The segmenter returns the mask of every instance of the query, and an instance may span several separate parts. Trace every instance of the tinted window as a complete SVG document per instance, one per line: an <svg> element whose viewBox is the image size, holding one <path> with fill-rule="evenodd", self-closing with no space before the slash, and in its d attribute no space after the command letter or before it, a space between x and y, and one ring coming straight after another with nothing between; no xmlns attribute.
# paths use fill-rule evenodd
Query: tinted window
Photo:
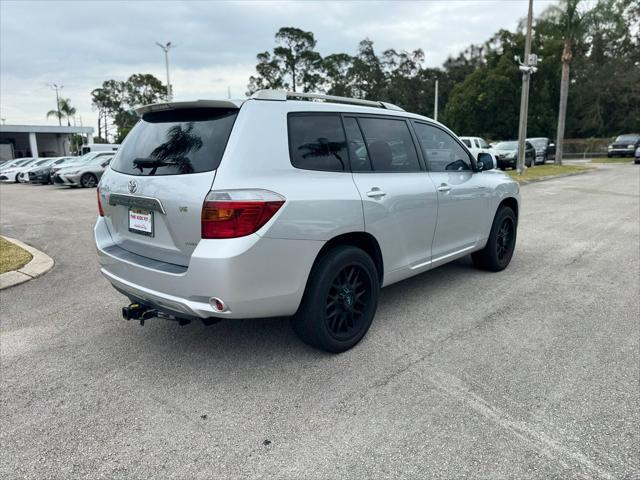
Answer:
<svg viewBox="0 0 640 480"><path fill-rule="evenodd" d="M468 147L471 148L471 143L469 139L461 139L464 144Z"/></svg>
<svg viewBox="0 0 640 480"><path fill-rule="evenodd" d="M290 114L288 118L290 160L293 166L297 168L313 170L334 171L347 171L346 163L348 158L345 135L340 116L335 114L324 115L304 114Z"/></svg>
<svg viewBox="0 0 640 480"><path fill-rule="evenodd" d="M405 121L385 118L360 118L359 123L363 132L373 171L396 172L416 172L421 170L416 150L409 130Z"/></svg>
<svg viewBox="0 0 640 480"><path fill-rule="evenodd" d="M142 176L183 174L198 173L217 169L221 160L237 114L237 110L215 109L189 109L147 113L143 118L131 131L112 162L112 169L119 172ZM112 155L114 152L104 152L104 155Z"/></svg>
<svg viewBox="0 0 640 480"><path fill-rule="evenodd" d="M426 159L429 170L434 172L451 171L472 170L472 166L470 158L467 152L451 135L437 127L421 123L415 123L415 129Z"/></svg>
<svg viewBox="0 0 640 480"><path fill-rule="evenodd" d="M344 120L344 125L346 132L349 147L349 151L351 163L351 168L353 172L371 171L372 169L367 150L361 131L358 125L357 120L353 117L346 117Z"/></svg>

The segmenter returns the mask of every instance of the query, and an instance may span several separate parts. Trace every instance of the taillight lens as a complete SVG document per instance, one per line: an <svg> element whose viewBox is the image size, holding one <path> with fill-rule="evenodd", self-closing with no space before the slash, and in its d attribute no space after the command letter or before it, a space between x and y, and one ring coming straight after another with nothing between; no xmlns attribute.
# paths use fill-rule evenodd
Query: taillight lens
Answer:
<svg viewBox="0 0 640 480"><path fill-rule="evenodd" d="M201 219L201 235L203 239L210 239L233 238L245 236L254 233L267 223L285 202L285 198L276 193L265 190L253 189L249 190L227 190L211 191L204 200Z"/></svg>
<svg viewBox="0 0 640 480"><path fill-rule="evenodd" d="M101 201L100 190L100 188L96 188L97 196L98 212L100 217L104 217L104 213Z"/></svg>

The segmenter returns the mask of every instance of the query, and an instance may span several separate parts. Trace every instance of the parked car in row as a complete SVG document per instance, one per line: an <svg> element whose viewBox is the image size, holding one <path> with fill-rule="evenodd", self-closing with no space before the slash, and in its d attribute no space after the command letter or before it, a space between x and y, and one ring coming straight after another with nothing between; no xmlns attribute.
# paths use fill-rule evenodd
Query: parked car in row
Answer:
<svg viewBox="0 0 640 480"><path fill-rule="evenodd" d="M292 316L293 331L307 344L332 352L346 351L362 340L374 318L381 288L470 254L476 267L498 272L508 266L515 248L520 197L518 184L502 171L494 170L492 156L482 153L476 159L458 137L442 124L387 103L310 94L263 90L244 101L207 100L150 105L136 110L142 119L132 129L100 182L97 194L98 217L94 232L102 274L132 302L121 312L126 319L146 320L158 316L180 322L284 316ZM466 300L481 303L484 297L473 291ZM477 284L492 285L490 278Z"/></svg>
<svg viewBox="0 0 640 480"><path fill-rule="evenodd" d="M607 156L610 158L616 156L634 156L634 153L639 146L640 148L640 134L625 134L617 137L608 147L608 151Z"/></svg>
<svg viewBox="0 0 640 480"><path fill-rule="evenodd" d="M57 172L63 168L78 165L83 165L91 161L95 158L102 158L113 157L114 153L112 152L99 151L95 152L90 152L84 155L78 157L62 165L53 166L51 174L53 178Z"/></svg>
<svg viewBox="0 0 640 480"><path fill-rule="evenodd" d="M555 145L551 139L546 137L536 137L532 138L528 138L527 141L534 147L535 151L535 164L545 164L547 160L552 159L555 155Z"/></svg>
<svg viewBox="0 0 640 480"><path fill-rule="evenodd" d="M113 154L108 155L99 155L94 157L88 161L81 163L73 163L57 170L52 179L54 184L58 184L73 187L81 187L85 188L96 187L104 172L113 158Z"/></svg>
<svg viewBox="0 0 640 480"><path fill-rule="evenodd" d="M45 167L51 165L56 159L56 157L52 157L48 158L39 158L34 162L29 165L28 168L22 169L18 176L18 181L21 183L29 183L29 173L35 169L37 169L41 167Z"/></svg>
<svg viewBox="0 0 640 480"><path fill-rule="evenodd" d="M634 163L636 164L640 164L640 146L636 149L634 157Z"/></svg>
<svg viewBox="0 0 640 480"><path fill-rule="evenodd" d="M460 140L464 143L475 157L478 158L478 154L482 153L486 153L491 155L494 160L494 168L497 168L497 160L495 156L495 153L491 145L487 143L484 139L480 137L460 136Z"/></svg>
<svg viewBox="0 0 640 480"><path fill-rule="evenodd" d="M78 157L55 157L48 163L32 167L27 171L29 182L33 184L48 184L53 183L51 177L52 167L60 165L70 162Z"/></svg>
<svg viewBox="0 0 640 480"><path fill-rule="evenodd" d="M516 168L518 145L518 140L510 140L508 141L502 141L495 144L494 149L496 153L497 163L499 168L504 170L508 168ZM526 141L525 144L525 164L527 167L531 167L535 160L535 150L533 146L530 142Z"/></svg>
<svg viewBox="0 0 640 480"><path fill-rule="evenodd" d="M19 176L23 171L27 169L39 159L35 158L26 158L19 161L13 163L12 166L8 166L7 168L0 170L0 182L4 182L19 183Z"/></svg>

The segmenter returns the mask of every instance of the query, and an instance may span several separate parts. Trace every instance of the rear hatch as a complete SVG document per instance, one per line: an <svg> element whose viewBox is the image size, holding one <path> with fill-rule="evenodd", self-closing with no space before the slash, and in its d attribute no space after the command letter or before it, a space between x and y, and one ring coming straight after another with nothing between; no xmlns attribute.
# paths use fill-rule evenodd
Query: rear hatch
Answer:
<svg viewBox="0 0 640 480"><path fill-rule="evenodd" d="M211 188L240 107L231 101L200 101L155 105L138 110L142 118L129 134L111 163L110 171L101 180L100 191L107 226L114 240L119 247L138 255L173 264L188 266L191 255L201 238L201 213L204 200Z"/></svg>

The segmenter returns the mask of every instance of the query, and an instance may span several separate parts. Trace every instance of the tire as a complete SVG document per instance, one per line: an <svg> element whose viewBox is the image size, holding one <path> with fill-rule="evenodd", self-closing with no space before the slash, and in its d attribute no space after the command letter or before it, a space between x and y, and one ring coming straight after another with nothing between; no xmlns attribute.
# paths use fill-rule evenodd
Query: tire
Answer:
<svg viewBox="0 0 640 480"><path fill-rule="evenodd" d="M374 318L379 297L380 283L376 267L370 256L360 249L352 246L337 246L320 256L311 271L300 307L292 320L292 326L295 332L303 342L313 347L333 353L343 352L355 346L366 334Z"/></svg>
<svg viewBox="0 0 640 480"><path fill-rule="evenodd" d="M505 269L510 263L515 248L517 233L517 218L513 210L509 207L505 207L500 208L497 212L494 219L488 241L484 249L472 254L472 261L477 268L492 271L500 271Z"/></svg>
<svg viewBox="0 0 640 480"><path fill-rule="evenodd" d="M96 176L91 173L86 173L81 176L80 181L80 186L84 188L88 188L95 187L97 184L97 180Z"/></svg>

